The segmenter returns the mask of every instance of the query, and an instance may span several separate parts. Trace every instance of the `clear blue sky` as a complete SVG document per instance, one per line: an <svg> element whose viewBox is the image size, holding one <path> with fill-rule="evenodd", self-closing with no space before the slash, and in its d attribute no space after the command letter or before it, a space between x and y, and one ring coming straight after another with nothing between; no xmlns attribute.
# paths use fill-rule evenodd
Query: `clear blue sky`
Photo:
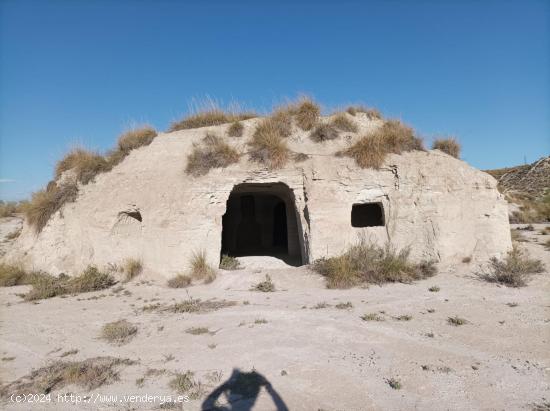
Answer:
<svg viewBox="0 0 550 411"><path fill-rule="evenodd" d="M463 158L478 168L494 168L530 162L550 153L550 1L277 1L106 1L0 0L0 199L21 199L48 183L56 160L77 143L102 151L112 147L118 134L133 122L147 122L164 131L171 121L185 113L191 100L209 95L225 103L235 99L250 108L267 109L283 98L307 92L329 109L360 101L380 109L387 117L399 117L414 127L429 144L436 134L456 135L463 144Z"/></svg>

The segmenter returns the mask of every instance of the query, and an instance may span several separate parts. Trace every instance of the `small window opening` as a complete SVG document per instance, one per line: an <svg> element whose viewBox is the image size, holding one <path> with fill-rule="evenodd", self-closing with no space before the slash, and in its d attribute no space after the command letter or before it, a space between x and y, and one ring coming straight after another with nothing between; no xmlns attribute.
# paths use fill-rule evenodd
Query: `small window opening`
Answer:
<svg viewBox="0 0 550 411"><path fill-rule="evenodd" d="M142 217L140 212L138 211L124 211L119 213L119 217L124 215L125 216L132 218L140 222L142 222Z"/></svg>
<svg viewBox="0 0 550 411"><path fill-rule="evenodd" d="M351 221L352 227L366 227L383 226L385 225L383 207L381 203L367 203L365 204L353 204L352 208L351 217Z"/></svg>

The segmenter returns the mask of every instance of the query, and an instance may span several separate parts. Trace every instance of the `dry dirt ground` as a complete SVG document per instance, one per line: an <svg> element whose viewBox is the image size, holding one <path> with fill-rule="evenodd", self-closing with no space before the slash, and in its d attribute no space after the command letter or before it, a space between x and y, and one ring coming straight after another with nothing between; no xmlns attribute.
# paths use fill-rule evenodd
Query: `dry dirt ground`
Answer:
<svg viewBox="0 0 550 411"><path fill-rule="evenodd" d="M476 266L467 263L441 268L435 277L412 284L390 284L345 290L328 290L319 276L305 267L260 269L257 258L244 259L246 269L221 272L214 283L182 289L168 289L163 281L148 278L146 273L114 292L117 286L105 291L40 301L36 304L25 302L16 294L26 292L27 286L0 288L1 301L0 362L2 384L6 384L56 360L82 360L99 356L110 356L134 360L136 364L119 367L119 380L90 391L72 385L53 392L50 403L16 404L4 401L0 408L28 410L103 409L107 410L162 409L199 410L206 397L235 373L242 372L240 388L235 385L219 397L218 410L276 410L278 405L280 410L529 410L550 401L550 272L533 276L526 288L510 288L480 281L475 275ZM202 398L178 404L124 402L123 395L176 395L169 383L175 372L193 371L195 380L202 383ZM142 307L153 304L168 305L190 298L235 301L236 305L204 313L177 313L156 310L144 312ZM98 338L104 323L124 318L139 327L136 336L124 345L114 346ZM550 252L542 245L550 236L539 234L542 225L536 225L536 231L521 231L528 241L523 243L533 257L540 258L550 269ZM78 393L96 402L78 405L57 402L57 394ZM278 288L275 292L250 291L267 273ZM456 315L469 321L461 326L449 325L447 319ZM377 312L383 321L362 321L361 315ZM192 327L206 327L210 331L196 336L185 331ZM97 394L119 396L103 403ZM389 383L393 378L400 383L401 389L393 389ZM336 304L351 302L352 307L336 309ZM252 369L266 379L250 378ZM412 316L410 320L397 320L402 315ZM148 375L147 369L163 370ZM60 357L71 350L79 350L73 354ZM438 285L438 293L427 290Z"/></svg>

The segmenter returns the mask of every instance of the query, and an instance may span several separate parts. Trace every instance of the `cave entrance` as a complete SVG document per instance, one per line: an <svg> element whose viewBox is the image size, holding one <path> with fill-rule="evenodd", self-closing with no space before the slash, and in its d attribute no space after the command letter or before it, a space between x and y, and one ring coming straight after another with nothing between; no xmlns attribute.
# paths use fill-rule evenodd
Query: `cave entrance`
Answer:
<svg viewBox="0 0 550 411"><path fill-rule="evenodd" d="M298 266L302 264L303 256L303 242L293 194L289 187L282 183L264 184L243 183L234 187L227 201L226 211L222 219L222 241L221 254L235 257L250 256L271 256L284 260L287 264Z"/></svg>

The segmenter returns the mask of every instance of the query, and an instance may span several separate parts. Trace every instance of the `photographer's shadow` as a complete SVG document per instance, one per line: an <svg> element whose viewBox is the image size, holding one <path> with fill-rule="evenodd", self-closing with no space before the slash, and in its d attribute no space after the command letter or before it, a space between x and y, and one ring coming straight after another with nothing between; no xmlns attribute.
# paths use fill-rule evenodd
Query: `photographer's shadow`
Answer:
<svg viewBox="0 0 550 411"><path fill-rule="evenodd" d="M264 387L266 391L271 397L274 404L274 410L279 411L288 411L288 408L282 399L265 377L254 370L250 372L242 372L236 367L228 379L208 395L202 404L201 411L251 411L253 408L262 387ZM221 396L225 397L225 405L218 405Z"/></svg>

